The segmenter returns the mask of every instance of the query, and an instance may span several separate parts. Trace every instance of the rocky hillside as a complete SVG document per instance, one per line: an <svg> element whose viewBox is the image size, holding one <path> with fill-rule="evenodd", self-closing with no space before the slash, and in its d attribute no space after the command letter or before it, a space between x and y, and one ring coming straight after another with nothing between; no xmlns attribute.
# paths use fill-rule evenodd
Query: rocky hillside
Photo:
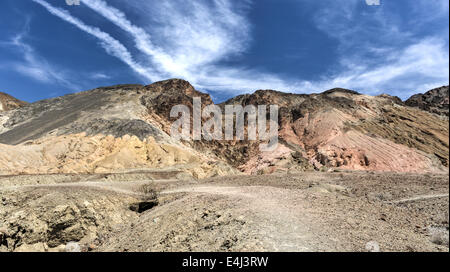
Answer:
<svg viewBox="0 0 450 272"><path fill-rule="evenodd" d="M178 95L182 98L196 94L191 87L187 89L183 88L188 82L174 80L153 84L149 86L135 85L122 85L100 88L88 91L40 101L6 113L0 124L0 174L76 173L104 173L158 169L178 169L196 178L202 178L210 176L239 173L216 156L199 153L189 146L173 140L163 129L164 120L154 113L159 109L164 110L169 107L162 102L171 89L179 91Z"/></svg>
<svg viewBox="0 0 450 272"><path fill-rule="evenodd" d="M424 94L418 94L414 95L405 102L406 105L413 107L417 107L423 110L431 112L440 115L449 116L449 86L442 86L444 87L437 88L429 91Z"/></svg>
<svg viewBox="0 0 450 272"><path fill-rule="evenodd" d="M23 106L27 104L28 103L19 100L5 93L1 92L0 93L0 112L2 112L12 110Z"/></svg>
<svg viewBox="0 0 450 272"><path fill-rule="evenodd" d="M280 106L280 138L283 144L278 149L284 149L283 155L272 160L267 158L268 154L260 154L246 162L241 169L249 173L255 173L255 170L266 171L275 171L285 165L289 153L305 159L316 169L336 168L358 170L417 172L436 170L443 166L448 167L448 122L426 112L404 106L400 99L386 95L374 97L360 94L352 90L338 89L333 89L319 94L305 95L287 94L274 91L258 91L253 94L235 98L225 103L254 104L276 104Z"/></svg>
<svg viewBox="0 0 450 272"><path fill-rule="evenodd" d="M192 108L192 97L201 97L203 106L214 103L208 95L197 91L187 81L175 79L147 85L122 85L98 88L93 90L37 102L5 113L0 120L0 174L77 173L105 173L154 169L175 168L195 178L241 173L254 174L294 171L338 169L409 172L448 172L449 154L449 126L448 121L421 109L405 106L400 99L386 95L374 97L343 89L333 89L320 94L302 95L266 90L236 97L223 104L260 105L279 105L279 145L274 152L260 152L257 141L177 141L170 137L170 126L175 119L170 117L170 109L175 105L182 104Z"/></svg>

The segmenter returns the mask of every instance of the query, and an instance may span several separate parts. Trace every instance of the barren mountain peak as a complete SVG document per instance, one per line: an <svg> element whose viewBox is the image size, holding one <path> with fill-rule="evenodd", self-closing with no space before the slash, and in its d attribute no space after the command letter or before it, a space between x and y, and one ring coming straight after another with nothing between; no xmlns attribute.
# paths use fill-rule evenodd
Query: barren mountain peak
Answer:
<svg viewBox="0 0 450 272"><path fill-rule="evenodd" d="M424 94L417 94L412 96L412 97L405 101L405 104L412 107L417 107L423 110L431 112L437 114L442 115L449 116L449 86L441 86L443 87L436 88L429 91Z"/></svg>
<svg viewBox="0 0 450 272"><path fill-rule="evenodd" d="M187 147L205 154L212 154L216 159L239 169L244 172L253 174L259 171L285 171L289 169L318 169L322 167L365 170L411 172L444 171L448 164L448 122L415 108L407 107L396 97L381 95L376 97L361 95L354 91L339 88L335 88L320 94L293 94L270 90L258 90L251 94L241 95L219 105L232 104L245 106L250 105L277 105L279 109L279 131L280 147L273 158L257 151L255 143L247 141L230 144L226 143L197 141L190 142ZM171 108L176 105L185 105L192 109L193 97L200 97L203 105L214 104L209 95L196 90L189 82L181 79L170 79L145 86L139 85L116 85L33 103L26 107L6 113L0 121L0 143L8 145L23 145L29 142L41 146L47 144L46 138L85 134L80 142L90 142L97 135L109 135L115 138L121 138L127 135L136 136L139 141L145 141L149 136L159 143L176 143L170 136L171 124L176 120L170 117ZM15 169L0 169L5 173L11 173ZM146 165L145 158L140 161L139 166ZM23 165L24 169L32 169L31 165ZM14 149L4 147L9 153ZM132 160L134 152L127 155Z"/></svg>
<svg viewBox="0 0 450 272"><path fill-rule="evenodd" d="M254 94L255 95L273 94L274 95L286 95L290 93L288 93L282 92L270 89L267 89L263 90L262 89L255 91Z"/></svg>
<svg viewBox="0 0 450 272"><path fill-rule="evenodd" d="M135 89L144 87L143 85L139 84L119 84L115 85L102 87L100 87L96 89L109 90L119 90L117 89L128 90Z"/></svg>
<svg viewBox="0 0 450 272"><path fill-rule="evenodd" d="M377 96L379 97L391 100L392 101L397 104L403 105L404 104L402 100L397 96L393 96L388 94L383 93L383 94Z"/></svg>
<svg viewBox="0 0 450 272"><path fill-rule="evenodd" d="M357 95L360 95L360 93L356 92L357 91L341 88L335 88L328 90L322 93L323 94L327 95L330 94L339 92L342 93Z"/></svg>
<svg viewBox="0 0 450 272"><path fill-rule="evenodd" d="M170 90L174 90L183 91L189 89L194 89L194 87L187 81L182 79L174 78L172 79L171 79L155 82L149 85L145 86L148 89L153 89L158 88L163 89L166 91Z"/></svg>
<svg viewBox="0 0 450 272"><path fill-rule="evenodd" d="M19 100L6 93L2 92L0 92L0 112L2 112L12 110L23 106L27 104L26 102Z"/></svg>

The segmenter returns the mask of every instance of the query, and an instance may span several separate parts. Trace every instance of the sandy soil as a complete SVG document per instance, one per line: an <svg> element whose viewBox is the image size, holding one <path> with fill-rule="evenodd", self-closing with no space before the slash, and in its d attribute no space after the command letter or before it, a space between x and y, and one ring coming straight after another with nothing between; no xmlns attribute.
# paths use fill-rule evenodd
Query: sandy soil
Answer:
<svg viewBox="0 0 450 272"><path fill-rule="evenodd" d="M136 175L128 177L124 174L102 178L87 175L78 177L61 175L0 177L1 202L0 207L0 251L62 251L66 242L77 241L85 251L366 251L366 244L373 241L379 244L381 251L448 251L449 187L448 175L434 174L427 175L366 172L336 172L330 173L304 172L255 176L230 176L196 181L177 178L175 173L166 176ZM158 193L158 205L141 213L130 211L130 205L143 201L144 196L140 190L143 185L148 185Z"/></svg>

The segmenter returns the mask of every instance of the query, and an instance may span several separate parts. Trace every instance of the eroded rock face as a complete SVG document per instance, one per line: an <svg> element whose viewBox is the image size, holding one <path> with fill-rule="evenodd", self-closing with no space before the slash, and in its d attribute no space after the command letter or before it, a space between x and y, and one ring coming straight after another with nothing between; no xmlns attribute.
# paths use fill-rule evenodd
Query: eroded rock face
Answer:
<svg viewBox="0 0 450 272"><path fill-rule="evenodd" d="M449 116L449 86L442 86L444 87L437 88L429 91L424 94L417 94L412 96L412 97L405 101L405 104L412 107L417 107L423 110L431 112L440 115Z"/></svg>
<svg viewBox="0 0 450 272"><path fill-rule="evenodd" d="M0 175L28 174L87 173L112 173L135 169L160 169L172 167L178 167L183 171L195 178L204 178L217 175L236 174L237 171L216 159L204 155L186 146L180 145L157 143L153 137L141 140L135 136L125 136L118 138L111 136L87 136L83 133L63 136L55 136L27 142L23 144L15 146L0 144Z"/></svg>
<svg viewBox="0 0 450 272"><path fill-rule="evenodd" d="M317 171L324 168L338 168L354 170L365 170L411 172L445 171L448 164L448 122L438 117L419 110L406 107L399 98L383 95L375 97L359 94L354 91L336 88L320 94L305 95L287 94L274 91L258 91L253 94L236 97L224 103L248 105L279 105L279 134L281 144L288 148L289 152L284 155L269 159L270 154L255 153L249 156L243 167L247 173L257 173L259 168L264 165L272 171L286 169L296 168L286 163L291 160L291 153L295 151L308 161Z"/></svg>
<svg viewBox="0 0 450 272"><path fill-rule="evenodd" d="M171 108L176 105L185 105L192 110L192 98L201 97L203 106L214 104L209 95L197 91L188 81L173 79L146 85L121 85L98 88L93 90L37 102L0 115L0 160L0 173L9 174L34 173L103 173L139 168L157 168L184 165L190 175L197 178L238 173L237 169L248 174L270 173L294 170L300 171L333 168L360 170L413 172L431 172L448 171L449 159L448 120L414 107L408 107L398 98L387 95L373 96L363 95L354 91L337 88L318 94L305 95L284 93L271 90L259 90L252 94L241 95L219 105L222 109L226 105L279 105L279 149L270 154L260 152L258 141L178 141L170 137L171 124L177 119L169 117ZM448 108L448 86L446 98L440 99L445 93L445 88L430 91L423 99Z"/></svg>
<svg viewBox="0 0 450 272"><path fill-rule="evenodd" d="M2 189L3 200L0 209L0 226L2 230L0 236L0 251L58 251L68 243L90 241L97 238L97 234L101 231L106 231L114 226L136 218L136 214L128 209L128 204L137 200L135 197L92 189L86 189L81 186L75 187L46 187L22 189Z"/></svg>

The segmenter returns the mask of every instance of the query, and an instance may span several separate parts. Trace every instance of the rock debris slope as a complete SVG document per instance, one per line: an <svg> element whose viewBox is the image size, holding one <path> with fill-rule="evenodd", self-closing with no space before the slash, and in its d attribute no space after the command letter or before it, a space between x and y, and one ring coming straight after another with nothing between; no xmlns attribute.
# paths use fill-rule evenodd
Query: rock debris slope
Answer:
<svg viewBox="0 0 450 272"><path fill-rule="evenodd" d="M195 178L201 178L239 173L260 174L277 172L315 170L339 169L408 172L448 172L449 154L449 128L448 119L413 106L411 102L403 103L399 98L383 95L374 97L343 89L333 89L320 94L303 95L282 93L270 90L261 90L254 93L236 97L222 104L259 105L270 105L275 104L279 106L279 134L280 144L275 152L265 153L259 151L257 141L177 141L170 137L170 126L175 119L170 117L170 109L175 105L182 104L192 108L192 97L201 97L203 106L213 104L209 95L199 92L188 81L173 79L147 85L121 85L105 87L37 102L0 114L0 174L97 173L107 173L151 169L178 168ZM431 99L435 103L446 105Z"/></svg>
<svg viewBox="0 0 450 272"><path fill-rule="evenodd" d="M405 104L412 107L417 107L423 110L425 110L436 114L445 116L449 117L449 86L442 86L444 87L437 88L429 91L424 94L417 94L408 99Z"/></svg>

